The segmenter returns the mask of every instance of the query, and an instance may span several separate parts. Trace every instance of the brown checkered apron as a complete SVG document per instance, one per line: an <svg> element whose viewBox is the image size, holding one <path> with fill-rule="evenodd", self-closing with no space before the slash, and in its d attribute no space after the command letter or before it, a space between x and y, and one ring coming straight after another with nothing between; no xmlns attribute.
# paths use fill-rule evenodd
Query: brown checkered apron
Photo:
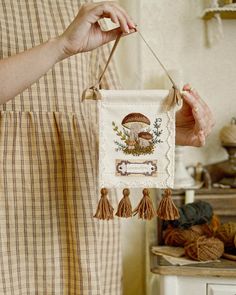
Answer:
<svg viewBox="0 0 236 295"><path fill-rule="evenodd" d="M97 191L97 117L96 102L81 102L82 90L93 84L99 71L103 68L108 54L108 47L104 47L90 53L79 54L57 64L34 85L12 100L0 107L0 277L0 294L15 295L71 295L75 294L104 295L120 294L121 264L119 230L118 220L106 222L97 221L92 217L95 211L99 195ZM61 33L77 13L80 4L80 0L0 0L0 59L25 50ZM103 88L115 88L118 82L115 71L110 67L104 81Z"/></svg>

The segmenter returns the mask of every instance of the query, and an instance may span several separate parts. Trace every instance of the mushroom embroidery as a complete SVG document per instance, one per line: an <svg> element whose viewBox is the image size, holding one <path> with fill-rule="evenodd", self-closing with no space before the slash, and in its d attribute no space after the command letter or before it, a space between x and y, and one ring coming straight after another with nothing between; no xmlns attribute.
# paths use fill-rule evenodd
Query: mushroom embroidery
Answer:
<svg viewBox="0 0 236 295"><path fill-rule="evenodd" d="M130 130L130 139L132 140L136 140L138 139L138 135L141 131L141 130L150 125L150 120L144 115L140 113L129 113L122 121L122 125Z"/></svg>
<svg viewBox="0 0 236 295"><path fill-rule="evenodd" d="M117 135L121 141L115 140L114 142L116 146L116 151L122 151L126 154L130 154L136 156L148 154L152 154L156 147L156 145L163 142L160 137L163 131L161 128L162 119L157 117L153 125L153 129L151 129L151 122L148 117L141 113L130 113L125 116L121 122L122 128L121 131L114 121L112 122L112 126Z"/></svg>
<svg viewBox="0 0 236 295"><path fill-rule="evenodd" d="M151 133L147 132L140 132L138 135L139 140L139 144L141 148L145 148L151 145L152 143L153 135Z"/></svg>

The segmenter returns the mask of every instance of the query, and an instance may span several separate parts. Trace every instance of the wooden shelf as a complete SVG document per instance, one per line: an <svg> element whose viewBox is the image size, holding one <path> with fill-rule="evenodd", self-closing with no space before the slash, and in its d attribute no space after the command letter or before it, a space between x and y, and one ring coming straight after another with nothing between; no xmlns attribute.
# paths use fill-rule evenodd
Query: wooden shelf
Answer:
<svg viewBox="0 0 236 295"><path fill-rule="evenodd" d="M168 275L191 276L203 276L232 277L236 277L236 262L224 259L221 259L221 262L215 262L200 264L195 264L182 266L178 266L172 265L163 258L163 257L155 255L156 261L154 259L153 264L154 264L151 270L153 273L161 275Z"/></svg>
<svg viewBox="0 0 236 295"><path fill-rule="evenodd" d="M224 6L226 7L211 8L205 9L203 13L202 18L205 20L209 20L214 17L215 14L219 13L222 19L236 19L236 7L234 6Z"/></svg>

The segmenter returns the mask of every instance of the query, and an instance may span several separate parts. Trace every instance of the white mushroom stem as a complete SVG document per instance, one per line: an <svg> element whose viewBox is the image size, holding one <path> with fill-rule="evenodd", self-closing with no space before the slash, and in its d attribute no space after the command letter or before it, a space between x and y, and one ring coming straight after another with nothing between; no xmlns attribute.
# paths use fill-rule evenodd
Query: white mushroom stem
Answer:
<svg viewBox="0 0 236 295"><path fill-rule="evenodd" d="M150 146L150 140L145 139L141 138L139 138L139 143L141 148L145 148L149 146Z"/></svg>
<svg viewBox="0 0 236 295"><path fill-rule="evenodd" d="M141 130L142 132L142 124L137 122L134 122L130 127L130 140L136 140L138 139L138 135L140 132Z"/></svg>

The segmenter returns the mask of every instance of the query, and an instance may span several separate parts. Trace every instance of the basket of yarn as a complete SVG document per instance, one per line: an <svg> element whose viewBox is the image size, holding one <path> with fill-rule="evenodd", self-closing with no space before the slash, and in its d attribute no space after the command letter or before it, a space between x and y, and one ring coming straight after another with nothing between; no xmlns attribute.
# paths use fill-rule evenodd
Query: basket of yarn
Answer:
<svg viewBox="0 0 236 295"><path fill-rule="evenodd" d="M224 246L223 242L218 239L213 237L209 238L208 238L204 236L200 236L200 237L184 246L185 254L186 256L194 260L201 261L206 261L219 259L223 254L224 250Z"/></svg>
<svg viewBox="0 0 236 295"><path fill-rule="evenodd" d="M172 246L177 246L175 247L183 246L187 243L188 243L200 237L200 234L196 231L194 231L190 229L172 228L168 228L164 233L163 237L165 245Z"/></svg>
<svg viewBox="0 0 236 295"><path fill-rule="evenodd" d="M234 242L235 244L236 227L236 223L234 222L229 222L221 225L217 231L215 236L219 239L224 243L225 247L233 247L235 246Z"/></svg>

